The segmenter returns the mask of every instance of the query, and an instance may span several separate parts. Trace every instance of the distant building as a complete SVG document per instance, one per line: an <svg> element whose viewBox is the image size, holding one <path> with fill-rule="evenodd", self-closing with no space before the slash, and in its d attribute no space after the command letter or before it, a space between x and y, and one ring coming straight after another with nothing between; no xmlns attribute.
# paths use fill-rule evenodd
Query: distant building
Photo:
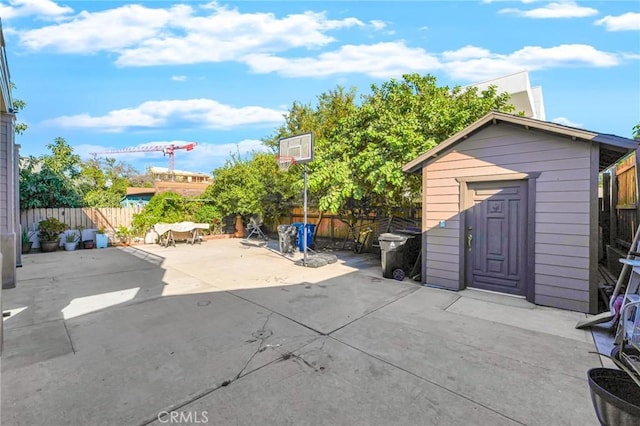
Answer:
<svg viewBox="0 0 640 426"><path fill-rule="evenodd" d="M213 181L210 175L202 173L174 170L172 175L169 173L167 168L155 167L150 167L147 173L154 178L153 187L149 188L129 187L125 196L121 201L122 207L145 206L154 195L166 192L174 192L186 197L196 197L202 194Z"/></svg>
<svg viewBox="0 0 640 426"><path fill-rule="evenodd" d="M170 174L168 168L158 167L148 167L148 174L158 181L173 181L177 182L200 183L212 183L212 177L205 173L194 172L178 170L174 170Z"/></svg>
<svg viewBox="0 0 640 426"><path fill-rule="evenodd" d="M525 117L537 119L541 120L545 120L545 110L541 86L531 87L529 76L527 71L522 71L513 74L470 85L473 87L477 87L480 91L488 89L492 85L496 85L498 93L508 92L511 97L510 101L516 108L516 113L523 111Z"/></svg>

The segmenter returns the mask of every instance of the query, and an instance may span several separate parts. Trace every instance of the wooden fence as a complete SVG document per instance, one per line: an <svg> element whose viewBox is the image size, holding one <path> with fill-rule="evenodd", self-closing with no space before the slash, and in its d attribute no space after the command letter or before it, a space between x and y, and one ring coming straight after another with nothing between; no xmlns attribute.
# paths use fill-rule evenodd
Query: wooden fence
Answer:
<svg viewBox="0 0 640 426"><path fill-rule="evenodd" d="M640 218L640 206L638 202L638 192L637 159L634 153L611 169L609 174L603 175L603 203L600 223L603 230L603 243L621 249L628 250L635 234Z"/></svg>
<svg viewBox="0 0 640 426"><path fill-rule="evenodd" d="M620 257L624 257L631 246L635 233L640 222L640 204L638 200L638 159L634 153L602 175L602 201L600 205L600 212L599 222L602 234L602 254L606 254L608 269L613 272L619 272L620 264L616 261Z"/></svg>
<svg viewBox="0 0 640 426"><path fill-rule="evenodd" d="M360 219L350 225L346 220L338 215L325 213L321 215L319 211L315 210L309 210L307 214L307 219L308 223L316 225L316 237L325 238L335 241L355 240L359 232L371 228L371 234L368 245L373 241L377 240L380 234L386 232L393 232L401 229L416 228L420 228L421 216L421 209L418 204L416 208L409 211L401 211L395 212L391 217L370 215ZM302 208L294 208L288 216L279 218L279 224L303 223L304 218L304 212ZM269 230L275 233L275 228Z"/></svg>
<svg viewBox="0 0 640 426"><path fill-rule="evenodd" d="M49 217L53 217L67 224L72 229L78 229L80 226L85 229L92 229L103 228L108 231L116 230L120 226L130 227L132 221L133 215L142 211L143 207L128 207L126 208L60 208L30 209L21 211L21 215L20 222L23 229L33 230L37 230L40 221Z"/></svg>
<svg viewBox="0 0 640 426"><path fill-rule="evenodd" d="M372 231L369 240L369 244L378 238L380 233L396 231L402 229L419 227L421 210L418 205L417 208L406 212L397 212L391 217L383 217L371 215L357 221L351 226L338 215L328 214L321 214L315 210L308 211L307 217L308 223L316 225L316 237L325 238L335 241L353 241L359 232L370 227ZM124 207L122 208L59 208L31 209L21 211L21 224L23 229L37 230L39 222L49 217L53 217L67 224L70 229L91 229L104 228L108 233L112 233L120 226L131 226L133 215L142 212L143 207ZM288 216L280 217L278 223L266 225L270 232L277 233L277 224L303 223L304 213L302 208L294 208ZM235 218L231 217L226 220L222 233L234 233Z"/></svg>

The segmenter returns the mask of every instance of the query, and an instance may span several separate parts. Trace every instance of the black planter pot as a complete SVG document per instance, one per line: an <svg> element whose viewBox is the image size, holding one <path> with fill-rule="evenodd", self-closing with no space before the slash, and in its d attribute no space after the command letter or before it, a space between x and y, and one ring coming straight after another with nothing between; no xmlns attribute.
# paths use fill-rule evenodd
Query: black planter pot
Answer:
<svg viewBox="0 0 640 426"><path fill-rule="evenodd" d="M605 368L593 368L588 371L588 380L591 394L591 398L599 421L603 425L620 426L640 425L640 387L623 371L615 369Z"/></svg>
<svg viewBox="0 0 640 426"><path fill-rule="evenodd" d="M22 242L21 250L21 254L26 254L30 253L32 246L33 243L30 241L28 242Z"/></svg>
<svg viewBox="0 0 640 426"><path fill-rule="evenodd" d="M40 248L41 252L50 252L57 251L59 246L59 241L40 241Z"/></svg>

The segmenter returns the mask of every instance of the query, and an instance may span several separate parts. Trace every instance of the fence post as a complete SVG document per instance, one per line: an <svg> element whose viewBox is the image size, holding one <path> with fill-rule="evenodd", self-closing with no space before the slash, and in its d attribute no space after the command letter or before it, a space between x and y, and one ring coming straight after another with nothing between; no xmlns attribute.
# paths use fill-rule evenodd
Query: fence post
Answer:
<svg viewBox="0 0 640 426"><path fill-rule="evenodd" d="M607 245L611 245L611 184L611 175L606 172L602 174L603 179L602 183L603 187L603 210L601 214L603 241L603 248L605 254Z"/></svg>
<svg viewBox="0 0 640 426"><path fill-rule="evenodd" d="M611 169L611 180L610 195L611 199L610 206L611 206L610 211L610 243L612 247L616 247L617 243L618 229L617 225L618 199L617 172L617 167L613 166Z"/></svg>
<svg viewBox="0 0 640 426"><path fill-rule="evenodd" d="M635 187L635 195L636 195L635 199L636 215L635 214L636 220L636 226L640 225L640 197L639 193L640 181L640 177L638 171L640 170L639 166L640 156L638 155L639 147L634 154L634 169L635 177L634 181ZM632 247L632 250L636 250L638 247ZM635 234L635 229L631 231Z"/></svg>

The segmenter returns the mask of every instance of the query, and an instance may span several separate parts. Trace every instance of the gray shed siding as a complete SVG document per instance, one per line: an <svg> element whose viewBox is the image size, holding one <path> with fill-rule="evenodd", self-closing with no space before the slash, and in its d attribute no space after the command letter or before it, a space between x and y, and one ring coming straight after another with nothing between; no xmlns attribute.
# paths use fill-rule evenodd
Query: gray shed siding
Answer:
<svg viewBox="0 0 640 426"><path fill-rule="evenodd" d="M536 184L536 205L528 208L535 208L535 302L539 304L584 312L590 312L590 283L593 252L591 245L595 244L591 237L592 195L594 185L592 181L592 144L558 137L506 123L487 127L472 135L423 168L423 228L426 232L426 254L423 265L425 272L423 276L426 284L460 289L460 269L463 265L460 258L460 185L456 178L539 172ZM438 228L440 220L446 220L446 228Z"/></svg>

